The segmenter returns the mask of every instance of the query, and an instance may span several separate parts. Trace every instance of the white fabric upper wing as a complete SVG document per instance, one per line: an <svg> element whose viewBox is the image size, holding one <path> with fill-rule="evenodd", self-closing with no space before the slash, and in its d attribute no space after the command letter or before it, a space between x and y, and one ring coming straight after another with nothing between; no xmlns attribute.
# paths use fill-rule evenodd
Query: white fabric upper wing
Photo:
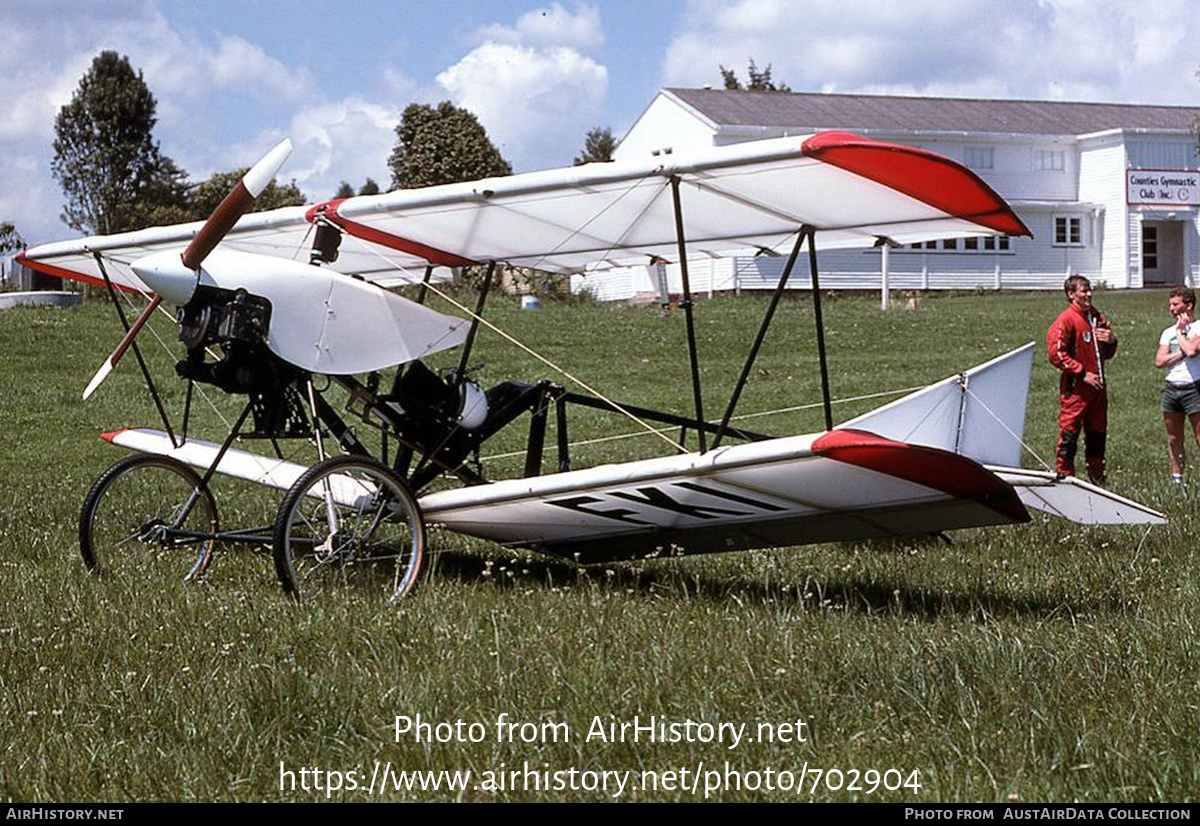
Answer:
<svg viewBox="0 0 1200 826"><path fill-rule="evenodd" d="M801 227L814 227L820 249L872 246L883 239L900 244L940 238L1003 233L1018 235L1029 233L1005 202L968 169L930 152L878 142L844 132L743 143L697 153L661 156L641 163L602 163L346 199L310 207L295 207L245 215L222 242L222 248L307 261L314 219L320 215L347 233L333 269L387 285L420 280L427 265L446 267L493 260L550 272L581 272L678 258L676 188L680 223L689 256L725 256L768 249L786 252ZM142 287L124 265L145 254L185 245L202 224L198 222L43 245L25 251L19 260L42 272L89 281L102 281L100 257L110 278L120 285Z"/></svg>

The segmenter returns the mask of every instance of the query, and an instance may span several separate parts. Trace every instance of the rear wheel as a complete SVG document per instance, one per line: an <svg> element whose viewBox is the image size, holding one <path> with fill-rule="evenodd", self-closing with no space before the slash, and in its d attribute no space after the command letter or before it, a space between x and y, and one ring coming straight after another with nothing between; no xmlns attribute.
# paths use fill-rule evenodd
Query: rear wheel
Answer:
<svg viewBox="0 0 1200 826"><path fill-rule="evenodd" d="M286 591L300 600L316 599L332 591L378 595L392 603L414 590L424 560L425 528L418 503L404 482L386 466L372 458L339 456L326 459L309 468L286 493L273 528L273 550L277 574Z"/></svg>
<svg viewBox="0 0 1200 826"><path fill-rule="evenodd" d="M103 473L88 492L81 511L79 527L80 547L85 563L95 573L108 576L158 578L168 581L189 581L203 574L211 562L218 525L218 515L215 500L196 472L177 460L164 456L140 454L120 460Z"/></svg>

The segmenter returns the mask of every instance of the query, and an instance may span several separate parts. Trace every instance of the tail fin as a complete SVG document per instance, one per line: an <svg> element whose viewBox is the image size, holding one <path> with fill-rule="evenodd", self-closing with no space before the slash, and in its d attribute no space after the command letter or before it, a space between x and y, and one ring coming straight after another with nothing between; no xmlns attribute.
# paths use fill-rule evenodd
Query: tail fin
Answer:
<svg viewBox="0 0 1200 826"><path fill-rule="evenodd" d="M925 388L839 426L867 431L899 441L939 448L975 459L1013 488L1025 506L1083 524L1164 524L1167 517L1141 504L1074 478L1061 479L1051 472L1022 470L1020 464L1025 414L1034 347L1032 343L993 360Z"/></svg>
<svg viewBox="0 0 1200 826"><path fill-rule="evenodd" d="M963 455L985 464L1019 466L1028 391L1035 344L1030 343L993 360L946 379L840 425L838 429L849 428L864 430L898 441L940 448Z"/></svg>

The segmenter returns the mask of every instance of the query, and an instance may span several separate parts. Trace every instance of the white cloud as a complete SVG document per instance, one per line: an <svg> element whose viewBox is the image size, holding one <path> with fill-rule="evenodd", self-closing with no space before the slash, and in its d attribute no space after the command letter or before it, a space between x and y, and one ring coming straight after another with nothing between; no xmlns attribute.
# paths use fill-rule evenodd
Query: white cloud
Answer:
<svg viewBox="0 0 1200 826"><path fill-rule="evenodd" d="M600 115L608 90L607 68L566 46L545 49L488 42L472 51L456 64L437 76L437 82L457 104L476 114L501 152L518 171L570 163L570 152L582 144L583 136Z"/></svg>
<svg viewBox="0 0 1200 826"><path fill-rule="evenodd" d="M277 176L282 182L295 181L310 203L317 203L332 198L340 182L347 181L357 189L371 176L383 190L389 189L391 179L387 161L396 140L394 130L400 115L393 109L357 96L350 96L340 101L316 103L296 110L286 125L262 130L246 140L220 146L188 159L193 179L202 180L214 173L251 165L285 137L290 138L294 146L292 154Z"/></svg>
<svg viewBox="0 0 1200 826"><path fill-rule="evenodd" d="M912 0L903 4L884 0L843 0L837 4L793 3L782 0L691 0L683 28L667 48L663 66L663 85L720 85L719 64L735 70L744 81L748 59L753 58L761 69L771 64L773 79L799 91L882 91L970 96L1085 99L1154 103L1191 103L1196 97L1197 11L1194 0L1166 0L1136 5L1119 0L1014 0L1000 5L990 0Z"/></svg>
<svg viewBox="0 0 1200 826"><path fill-rule="evenodd" d="M63 197L50 173L54 120L60 108L68 103L94 58L101 50L113 50L128 57L135 70L141 71L158 104L158 124L154 133L166 152L196 178L227 145L227 127L237 119L230 112L251 111L269 121L272 110L289 118L291 107L312 94L312 82L306 70L290 68L241 36L214 34L208 39L174 28L153 3L137 0L100 4L63 2L9 3L0 9L0 72L5 77L6 113L0 124L0 179L8 192L20 192L19 208L0 217L15 222L26 239L36 242L70 234L58 219ZM212 168L228 169L237 164L215 163ZM10 197L0 202L7 210L14 199Z"/></svg>
<svg viewBox="0 0 1200 826"><path fill-rule="evenodd" d="M215 44L204 43L193 36L182 36L167 28L164 20L164 31L142 44L142 64L148 81L153 79L153 88L165 95L186 100L208 95L221 90L234 90L261 97L280 98L287 101L299 101L311 92L311 80L306 72L288 66L266 54L261 47L235 35L219 35Z"/></svg>
<svg viewBox="0 0 1200 826"><path fill-rule="evenodd" d="M396 141L394 128L398 122L398 113L393 109L354 96L342 101L306 108L297 113L293 119L291 133L296 146L297 163L285 170L288 178L293 176L312 202L330 199L343 179L357 188L370 176L385 190L390 187L390 171L385 163Z"/></svg>
<svg viewBox="0 0 1200 826"><path fill-rule="evenodd" d="M419 85L417 82L400 71L392 67L386 67L380 75L382 93L385 98L398 101L411 100L417 97Z"/></svg>
<svg viewBox="0 0 1200 826"><path fill-rule="evenodd" d="M604 46L603 28L597 6L581 3L571 12L557 2L525 13L512 25L494 23L475 32L480 45L435 77L438 85L457 104L477 115L500 152L519 171L569 164L573 150L581 146L586 131L596 125L608 97L608 69L586 53Z"/></svg>
<svg viewBox="0 0 1200 826"><path fill-rule="evenodd" d="M574 13L568 11L557 1L548 6L528 12L519 18L515 25L494 24L483 27L475 34L480 43L494 42L538 46L565 46L584 51L591 51L603 45L604 36L599 13L595 6L585 4L578 6Z"/></svg>

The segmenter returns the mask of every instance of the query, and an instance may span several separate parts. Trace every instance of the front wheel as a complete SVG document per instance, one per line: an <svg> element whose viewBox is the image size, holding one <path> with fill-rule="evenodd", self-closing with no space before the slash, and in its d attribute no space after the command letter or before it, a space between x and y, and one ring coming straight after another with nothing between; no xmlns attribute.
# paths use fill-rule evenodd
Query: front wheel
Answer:
<svg viewBox="0 0 1200 826"><path fill-rule="evenodd" d="M414 590L424 558L425 528L419 505L405 483L386 466L370 457L339 456L325 459L308 469L287 492L281 505L273 530L273 551L277 574L286 592L300 600L313 600L332 590L376 593L393 602Z"/></svg>
<svg viewBox="0 0 1200 826"><path fill-rule="evenodd" d="M147 454L128 456L115 463L99 477L87 494L80 514L79 533L81 553L88 568L95 573L105 575L189 581L204 573L211 561L218 531L218 515L214 497L193 469L170 457Z"/></svg>

